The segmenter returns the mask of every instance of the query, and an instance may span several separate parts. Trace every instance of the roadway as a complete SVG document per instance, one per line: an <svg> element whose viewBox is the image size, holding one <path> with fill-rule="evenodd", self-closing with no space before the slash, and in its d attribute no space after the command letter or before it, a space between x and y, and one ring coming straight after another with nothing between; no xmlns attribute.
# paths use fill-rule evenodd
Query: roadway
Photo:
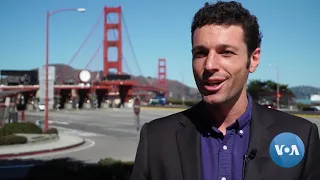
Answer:
<svg viewBox="0 0 320 180"><path fill-rule="evenodd" d="M52 111L49 115L49 126L52 127L58 128L60 132L63 132L83 137L87 140L86 144L78 148L65 151L39 155L23 157L25 159L33 158L38 159L48 159L63 158L67 157L91 163L96 163L102 158L110 157L121 160L127 161L134 160L134 158L139 138L139 133L136 129L135 117L132 109L122 108L124 109L104 109L90 110ZM140 120L141 118L141 125L154 119L175 113L182 110L181 109L151 108L145 108L141 110ZM44 112L27 112L26 115L28 121L32 121L44 119ZM317 124L320 130L320 119L308 115L306 118Z"/></svg>
<svg viewBox="0 0 320 180"><path fill-rule="evenodd" d="M86 110L75 110L67 111L63 110L57 111L53 111L49 113L49 127L55 127L61 132L76 135L85 138L87 142L81 147L65 151L39 155L22 157L24 159L34 158L37 159L51 159L68 157L83 161L90 163L96 163L102 158L110 157L126 161L133 160L134 158L139 138L139 131L138 133L135 120L135 116L132 109L124 108L120 109L108 109ZM140 127L145 123L157 118L172 114L180 110L160 109L142 109L140 116ZM44 112L26 112L26 119L30 121L44 120Z"/></svg>

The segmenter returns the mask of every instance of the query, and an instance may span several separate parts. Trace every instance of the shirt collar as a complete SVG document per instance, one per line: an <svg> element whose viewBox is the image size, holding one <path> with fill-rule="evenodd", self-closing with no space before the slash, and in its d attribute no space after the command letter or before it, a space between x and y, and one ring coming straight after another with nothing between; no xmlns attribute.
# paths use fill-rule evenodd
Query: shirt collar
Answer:
<svg viewBox="0 0 320 180"><path fill-rule="evenodd" d="M247 95L248 100L248 104L246 110L237 120L237 121L239 124L239 128L241 129L243 128L250 122L252 114L252 99L250 95Z"/></svg>
<svg viewBox="0 0 320 180"><path fill-rule="evenodd" d="M242 136L241 130L247 125L248 125L251 120L252 112L252 99L250 95L247 95L248 100L248 104L245 112L231 125L226 129L235 129L238 133L238 134ZM219 130L216 128L212 126L212 120L205 116L204 119L205 119L204 124L207 128L205 129L209 130L205 133L210 133L214 132L218 133ZM208 113L203 113L206 114Z"/></svg>

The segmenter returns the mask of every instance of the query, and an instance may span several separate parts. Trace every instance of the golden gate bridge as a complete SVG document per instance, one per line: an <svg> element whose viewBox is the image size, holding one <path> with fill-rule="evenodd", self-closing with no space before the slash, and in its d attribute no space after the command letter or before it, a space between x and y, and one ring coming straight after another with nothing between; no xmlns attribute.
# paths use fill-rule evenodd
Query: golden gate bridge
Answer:
<svg viewBox="0 0 320 180"><path fill-rule="evenodd" d="M121 102L126 102L134 96L139 96L145 99L150 98L150 92L163 92L167 97L166 59L162 58L158 58L158 79L156 85L150 85L146 79L144 79L146 85L139 84L130 77L131 71L123 54L123 50L122 46L123 42L123 27L124 27L130 47L133 53L134 60L141 74L144 78L141 68L135 54L128 29L124 19L121 6L115 7L108 7L106 5L103 9L96 22L93 26L83 42L76 52L67 64L70 65L75 59L86 43L97 27L103 16L104 34L102 42L96 50L86 65L83 70L87 69L96 57L97 53L103 48L103 75L97 79L91 78L89 87L82 84L54 84L54 94L60 96L60 103L63 104L71 98L75 92L79 97L79 103L83 103L91 93L96 93L99 106L100 107L102 101L113 96L118 96L121 100ZM31 97L35 97L37 92L40 88L40 84L30 85L2 85L0 87L0 91L18 90L25 95L25 102ZM117 58L112 60L108 53L111 48L117 48ZM66 71L67 65L63 69L56 73L56 80L66 75ZM20 75L26 73L21 71L19 73L10 71L2 70L2 75L8 75L13 74ZM118 18L117 22L112 22L109 14L116 14ZM129 74L123 73L123 65L125 65L127 70L129 71ZM113 38L110 37L109 31L113 32ZM110 73L113 69L117 73Z"/></svg>

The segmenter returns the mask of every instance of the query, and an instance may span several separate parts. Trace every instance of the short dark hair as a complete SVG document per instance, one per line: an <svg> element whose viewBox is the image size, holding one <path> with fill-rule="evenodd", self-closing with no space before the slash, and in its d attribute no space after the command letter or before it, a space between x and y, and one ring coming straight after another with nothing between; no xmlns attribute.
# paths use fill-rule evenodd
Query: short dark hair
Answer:
<svg viewBox="0 0 320 180"><path fill-rule="evenodd" d="M244 32L244 40L247 46L248 52L248 57L250 57L256 48L260 47L261 43L262 35L259 29L258 21L256 16L250 14L249 10L245 9L241 4L241 3L233 1L227 2L218 1L218 2L212 4L206 3L194 16L191 28L191 34L192 32L191 39L193 45L193 35L196 29L202 27L206 25L213 25L211 24L220 25L227 25L225 26L234 25L239 25L243 28Z"/></svg>

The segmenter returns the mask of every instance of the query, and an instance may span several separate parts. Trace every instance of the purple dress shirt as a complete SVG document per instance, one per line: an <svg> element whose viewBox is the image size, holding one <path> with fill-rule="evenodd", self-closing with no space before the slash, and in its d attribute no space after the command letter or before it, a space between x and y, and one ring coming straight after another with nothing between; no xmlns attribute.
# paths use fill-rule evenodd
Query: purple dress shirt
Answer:
<svg viewBox="0 0 320 180"><path fill-rule="evenodd" d="M209 121L206 121L210 127L210 132L206 131L207 133L201 135L201 146L202 168L202 180L242 180L242 174L243 162L244 156L247 152L249 142L250 130L250 125L252 106L252 99L248 94L248 105L244 114L236 120L237 121L227 128L225 137L216 127L209 125Z"/></svg>

